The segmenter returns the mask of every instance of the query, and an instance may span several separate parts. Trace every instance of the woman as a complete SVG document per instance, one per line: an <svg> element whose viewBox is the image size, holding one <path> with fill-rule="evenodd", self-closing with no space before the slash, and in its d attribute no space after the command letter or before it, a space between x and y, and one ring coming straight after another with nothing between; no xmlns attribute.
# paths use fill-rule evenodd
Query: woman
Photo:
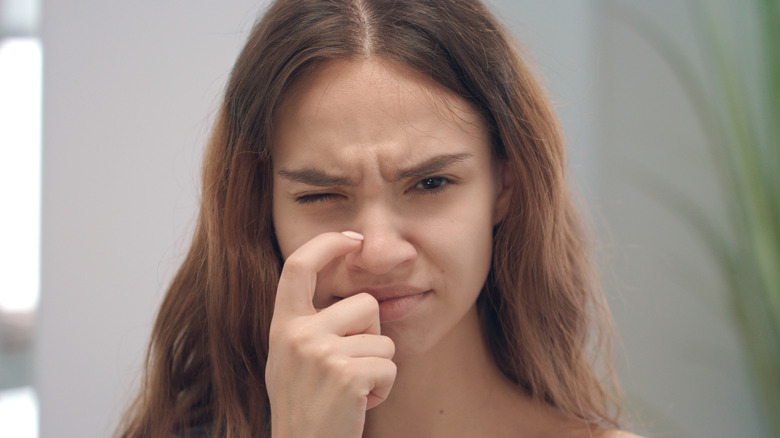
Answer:
<svg viewBox="0 0 780 438"><path fill-rule="evenodd" d="M233 70L205 158L202 207L191 250L168 291L154 327L143 389L120 430L120 436L334 437L447 436L597 437L618 436L613 392L597 378L588 348L602 345L601 326L609 317L592 275L584 239L566 188L564 146L557 121L547 100L494 19L479 1L446 0L284 0L275 2L254 29ZM608 350L595 349L595 357L608 364Z"/></svg>

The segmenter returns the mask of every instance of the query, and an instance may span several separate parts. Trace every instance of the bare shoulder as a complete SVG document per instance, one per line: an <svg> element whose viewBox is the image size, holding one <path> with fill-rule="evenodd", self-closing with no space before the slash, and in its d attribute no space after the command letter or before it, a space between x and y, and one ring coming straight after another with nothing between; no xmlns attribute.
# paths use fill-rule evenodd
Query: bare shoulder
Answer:
<svg viewBox="0 0 780 438"><path fill-rule="evenodd" d="M597 428L597 429L586 427L580 429L573 433L556 435L559 436L566 436L572 438L645 438L627 431L620 430Z"/></svg>
<svg viewBox="0 0 780 438"><path fill-rule="evenodd" d="M602 438L644 438L642 437L629 432L616 430L611 430L613 431L607 431L604 435L603 433Z"/></svg>
<svg viewBox="0 0 780 438"><path fill-rule="evenodd" d="M609 429L599 429L595 430L591 429L584 430L572 436L578 438L643 438L643 437L626 431Z"/></svg>

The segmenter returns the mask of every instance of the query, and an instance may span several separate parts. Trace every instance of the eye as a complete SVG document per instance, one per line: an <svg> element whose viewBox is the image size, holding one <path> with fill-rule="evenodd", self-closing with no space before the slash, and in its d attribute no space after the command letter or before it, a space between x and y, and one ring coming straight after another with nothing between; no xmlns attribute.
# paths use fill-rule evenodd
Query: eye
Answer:
<svg viewBox="0 0 780 438"><path fill-rule="evenodd" d="M414 189L425 191L436 191L444 189L450 182L447 178L443 177L429 177L419 181L414 187Z"/></svg>
<svg viewBox="0 0 780 438"><path fill-rule="evenodd" d="M295 202L299 204L311 204L320 202L324 202L329 200L333 200L339 197L340 195L333 193L314 193L312 194L308 194L295 197Z"/></svg>

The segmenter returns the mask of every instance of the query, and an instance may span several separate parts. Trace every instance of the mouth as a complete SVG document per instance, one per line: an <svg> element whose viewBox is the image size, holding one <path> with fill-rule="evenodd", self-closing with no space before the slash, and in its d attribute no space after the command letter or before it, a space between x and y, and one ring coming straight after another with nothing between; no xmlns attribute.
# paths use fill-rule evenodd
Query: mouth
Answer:
<svg viewBox="0 0 780 438"><path fill-rule="evenodd" d="M401 319L413 311L428 296L431 291L425 291L419 293L389 298L378 299L379 305L380 322L385 323L395 321Z"/></svg>
<svg viewBox="0 0 780 438"><path fill-rule="evenodd" d="M373 296L379 304L379 308L380 322L383 323L395 321L401 319L410 313L429 296L432 290L428 290L411 286L397 286L374 288L365 288L359 289L354 292L338 298L341 299L360 293L367 293Z"/></svg>

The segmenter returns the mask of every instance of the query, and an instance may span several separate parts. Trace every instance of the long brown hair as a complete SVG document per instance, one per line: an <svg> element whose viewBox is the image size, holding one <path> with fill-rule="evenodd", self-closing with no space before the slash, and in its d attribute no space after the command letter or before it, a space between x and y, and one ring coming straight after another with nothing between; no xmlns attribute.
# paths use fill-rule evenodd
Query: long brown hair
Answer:
<svg viewBox="0 0 780 438"><path fill-rule="evenodd" d="M478 304L489 345L500 370L533 397L594 426L615 427L612 391L598 379L588 353L596 345L595 356L606 360L606 376L610 376L608 344L597 343L608 316L601 292L594 280L583 233L566 185L564 143L558 122L548 100L504 30L478 0L282 0L274 3L255 27L235 65L208 146L203 169L202 205L191 249L166 294L153 329L142 390L119 429L122 437L185 435L205 424L212 433L230 437L270 436L270 414L264 378L270 321L281 262L271 219L271 154L275 109L293 84L300 83L325 60L381 57L401 63L449 89L480 110L491 132L494 158L505 162L516 183L509 213L496 228L492 267Z"/></svg>

